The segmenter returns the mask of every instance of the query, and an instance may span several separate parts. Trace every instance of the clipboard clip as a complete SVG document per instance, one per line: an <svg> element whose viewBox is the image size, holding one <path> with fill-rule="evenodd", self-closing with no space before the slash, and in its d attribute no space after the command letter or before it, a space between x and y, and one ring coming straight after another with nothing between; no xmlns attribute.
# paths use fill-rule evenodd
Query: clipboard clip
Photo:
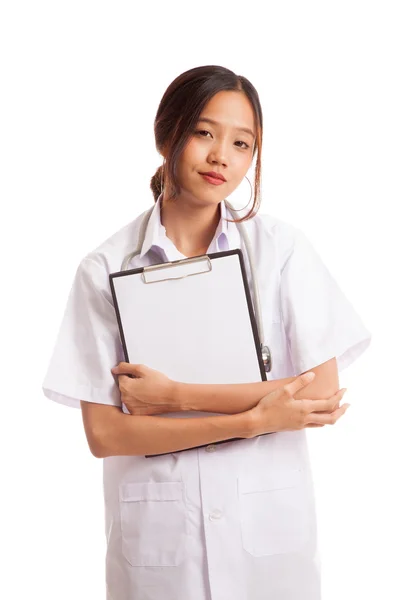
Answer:
<svg viewBox="0 0 400 600"><path fill-rule="evenodd" d="M178 260L161 264L144 267L141 275L142 281L146 284L161 282L169 280L174 280L183 279L190 276L208 273L212 270L212 264L208 255L205 255L196 257ZM169 270L171 271L169 275L161 278L155 277L156 273L160 271ZM179 267L179 271L183 269L185 271L183 275L174 275L173 272L176 267ZM194 272L192 267L200 263L204 266L203 270L196 270Z"/></svg>

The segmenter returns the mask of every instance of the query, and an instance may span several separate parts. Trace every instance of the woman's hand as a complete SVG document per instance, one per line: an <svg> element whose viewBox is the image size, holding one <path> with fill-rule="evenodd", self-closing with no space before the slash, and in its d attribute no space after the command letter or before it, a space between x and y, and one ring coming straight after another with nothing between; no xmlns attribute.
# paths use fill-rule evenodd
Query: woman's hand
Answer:
<svg viewBox="0 0 400 600"><path fill-rule="evenodd" d="M254 408L249 411L252 415L253 431L255 436L270 432L297 430L310 427L319 427L329 424L334 424L346 411L350 404L345 404L340 407L340 403L346 390L345 387L329 398L317 400L304 399L298 400L293 397L298 391L311 383L315 376L312 371L299 376L292 382L264 396Z"/></svg>
<svg viewBox="0 0 400 600"><path fill-rule="evenodd" d="M120 362L118 366L110 370L118 379L118 383L121 394L121 400L132 415L152 415L180 411L180 407L173 404L171 399L173 396L172 391L174 382L162 373L144 365L136 365L124 362ZM127 376L132 374L134 378Z"/></svg>

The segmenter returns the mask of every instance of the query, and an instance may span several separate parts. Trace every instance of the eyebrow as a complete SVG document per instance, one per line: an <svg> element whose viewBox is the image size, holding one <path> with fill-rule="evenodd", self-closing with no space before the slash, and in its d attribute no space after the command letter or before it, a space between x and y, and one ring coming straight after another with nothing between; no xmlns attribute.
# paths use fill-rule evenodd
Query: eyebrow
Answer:
<svg viewBox="0 0 400 600"><path fill-rule="evenodd" d="M203 121L201 122L206 122L214 125L218 125L220 124L216 121L210 118L204 117L202 117L198 119L198 122ZM255 138L255 134L254 133L251 129L244 127L240 127L236 128L237 131L241 131L249 134Z"/></svg>

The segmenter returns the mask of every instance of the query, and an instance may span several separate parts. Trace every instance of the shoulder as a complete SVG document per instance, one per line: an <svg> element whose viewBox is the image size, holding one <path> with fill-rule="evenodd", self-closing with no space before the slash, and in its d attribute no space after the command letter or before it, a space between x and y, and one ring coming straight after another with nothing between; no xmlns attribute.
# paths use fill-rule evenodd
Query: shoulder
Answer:
<svg viewBox="0 0 400 600"><path fill-rule="evenodd" d="M257 213L249 222L253 235L258 242L262 251L272 251L281 265L285 263L297 244L305 237L304 233L297 226L274 215L265 213Z"/></svg>
<svg viewBox="0 0 400 600"><path fill-rule="evenodd" d="M258 213L253 217L254 224L258 228L268 236L274 237L276 239L281 236L293 235L297 229L293 224L286 221L274 215L267 213Z"/></svg>
<svg viewBox="0 0 400 600"><path fill-rule="evenodd" d="M147 209L133 220L107 238L83 257L80 262L77 269L77 276L84 280L89 279L99 288L106 287L108 290L108 276L112 273L120 271L121 264L125 256L134 250L137 246L139 239L140 226Z"/></svg>
<svg viewBox="0 0 400 600"><path fill-rule="evenodd" d="M124 257L135 249L137 245L139 237L140 226L147 210L119 230L115 232L93 249L85 256L83 257L82 262L92 262L104 267L110 272L119 271Z"/></svg>

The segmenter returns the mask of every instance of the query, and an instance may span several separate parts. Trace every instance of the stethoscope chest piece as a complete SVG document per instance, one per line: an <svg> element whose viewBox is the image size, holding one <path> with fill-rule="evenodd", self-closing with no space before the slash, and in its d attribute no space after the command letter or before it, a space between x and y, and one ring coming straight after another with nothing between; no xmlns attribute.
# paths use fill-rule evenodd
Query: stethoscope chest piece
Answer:
<svg viewBox="0 0 400 600"><path fill-rule="evenodd" d="M262 359L264 364L265 372L270 372L272 367L272 358L270 350L268 346L263 345L261 348Z"/></svg>

